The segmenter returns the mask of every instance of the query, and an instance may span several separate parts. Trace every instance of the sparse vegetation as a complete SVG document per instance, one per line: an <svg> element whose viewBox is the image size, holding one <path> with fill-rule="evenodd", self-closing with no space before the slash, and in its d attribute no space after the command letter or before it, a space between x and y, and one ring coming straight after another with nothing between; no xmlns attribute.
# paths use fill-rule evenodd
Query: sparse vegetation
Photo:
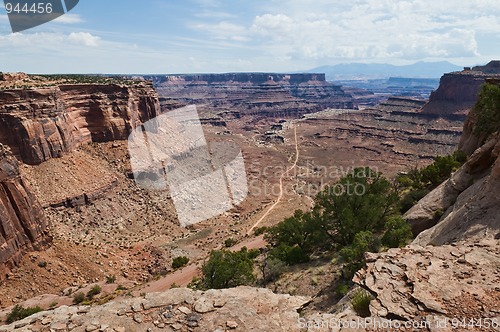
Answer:
<svg viewBox="0 0 500 332"><path fill-rule="evenodd" d="M112 284L116 282L116 276L114 275L109 275L111 276L107 276L106 279L106 283L108 284Z"/></svg>
<svg viewBox="0 0 500 332"><path fill-rule="evenodd" d="M78 292L73 295L73 304L78 304L82 303L85 299L85 294L82 292Z"/></svg>
<svg viewBox="0 0 500 332"><path fill-rule="evenodd" d="M233 246L239 242L237 240L232 238L229 238L225 240L225 244L224 242L226 248L229 248Z"/></svg>
<svg viewBox="0 0 500 332"><path fill-rule="evenodd" d="M255 280L255 276L253 274L254 260L260 252L253 250L248 250L244 246L240 251L234 252L227 250L216 250L211 252L209 260L204 265L202 269L203 276L200 284L200 288L205 289L218 289L229 288L244 285L250 285Z"/></svg>
<svg viewBox="0 0 500 332"><path fill-rule="evenodd" d="M87 292L86 297L87 300L92 300L96 295L100 294L102 290L100 286L98 285L93 285L91 289Z"/></svg>
<svg viewBox="0 0 500 332"><path fill-rule="evenodd" d="M16 321L21 320L34 314L42 311L42 308L38 307L39 306L24 308L24 307L20 305L16 305L8 315L6 319L6 323L10 324Z"/></svg>
<svg viewBox="0 0 500 332"><path fill-rule="evenodd" d="M173 269L178 269L187 265L189 261L189 258L185 256L178 256L173 259L172 266Z"/></svg>
<svg viewBox="0 0 500 332"><path fill-rule="evenodd" d="M353 308L358 315L362 317L369 317L371 313L370 314L369 306L370 302L374 299L372 295L365 291L360 289L354 294L351 300L351 304Z"/></svg>

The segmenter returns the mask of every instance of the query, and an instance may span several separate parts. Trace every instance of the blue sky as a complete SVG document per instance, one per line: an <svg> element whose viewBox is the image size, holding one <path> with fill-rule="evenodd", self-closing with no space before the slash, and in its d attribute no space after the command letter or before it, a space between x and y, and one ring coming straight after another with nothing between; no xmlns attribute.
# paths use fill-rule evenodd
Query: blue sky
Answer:
<svg viewBox="0 0 500 332"><path fill-rule="evenodd" d="M459 65L476 65L500 58L500 8L498 0L465 0L458 2L446 0L341 0L249 0L245 1L233 0L144 0L140 1L120 0L80 0L79 4L68 14L55 21L21 33L12 34L4 8L0 5L0 71L23 71L33 73L171 73L256 71L296 71L327 65L352 62L406 64L422 60L429 61L447 60Z"/></svg>

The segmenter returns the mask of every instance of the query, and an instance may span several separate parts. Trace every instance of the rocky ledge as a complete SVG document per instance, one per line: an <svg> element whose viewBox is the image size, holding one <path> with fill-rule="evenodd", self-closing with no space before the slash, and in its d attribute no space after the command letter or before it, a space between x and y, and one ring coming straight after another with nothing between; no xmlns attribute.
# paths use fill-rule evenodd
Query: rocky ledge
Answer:
<svg viewBox="0 0 500 332"><path fill-rule="evenodd" d="M50 311L38 313L8 326L0 327L0 331L102 331L106 332L145 331L201 331L205 332L240 331L299 331L299 309L308 302L310 298L274 294L270 290L247 287L239 287L233 289L201 291L195 291L185 288L177 288L161 293L152 293L140 298L131 298L115 300L99 306L83 306L61 307Z"/></svg>
<svg viewBox="0 0 500 332"><path fill-rule="evenodd" d="M442 321L448 317L449 323L453 319L486 319L495 320L500 324L500 242L493 240L484 240L473 243L462 242L451 245L422 247L417 245L411 245L401 249L392 249L385 253L366 255L367 267L359 271L353 280L376 296L370 304L371 316L404 321Z"/></svg>

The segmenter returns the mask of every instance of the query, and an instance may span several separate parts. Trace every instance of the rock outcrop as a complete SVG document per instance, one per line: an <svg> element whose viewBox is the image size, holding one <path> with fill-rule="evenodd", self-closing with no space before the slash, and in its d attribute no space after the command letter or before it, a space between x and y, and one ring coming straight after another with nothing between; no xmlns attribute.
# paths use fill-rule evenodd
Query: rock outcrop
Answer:
<svg viewBox="0 0 500 332"><path fill-rule="evenodd" d="M404 217L412 226L414 234L421 234L416 238L416 243L423 244L442 244L468 238L491 238L496 236L500 230L500 218L498 208L500 204L500 194L497 190L500 186L500 131L492 134L488 138L474 134L474 128L477 118L477 113L482 111L478 109L470 113L465 125L459 149L470 155L466 163L447 180L421 200L406 213Z"/></svg>
<svg viewBox="0 0 500 332"><path fill-rule="evenodd" d="M126 139L133 128L159 114L159 104L157 95L151 84L143 82L132 86L106 85L94 84L62 85L44 88L21 90L17 89L0 91L0 143L9 145L16 156L26 164L39 164L51 158L59 157L83 143L90 142L102 142Z"/></svg>
<svg viewBox="0 0 500 332"><path fill-rule="evenodd" d="M62 307L46 312L41 312L8 326L0 327L0 331L17 331L23 328L29 328L33 331L101 331L105 332L120 331L198 331L202 332L211 331L285 331L289 332L300 331L298 323L299 319L298 310L309 301L309 298L274 294L270 290L245 287L239 287L233 289L201 291L195 291L185 288L172 289L163 293L151 293L142 298L120 299L100 306L84 307L80 306Z"/></svg>
<svg viewBox="0 0 500 332"><path fill-rule="evenodd" d="M370 311L372 316L405 322L426 322L430 328L417 329L415 330L436 331L443 327L443 322L447 322L447 327L451 329L454 322L471 319L496 322L497 328L500 321L500 313L498 309L500 304L500 243L495 240L484 240L480 242L462 242L451 245L422 247L417 245L411 245L401 249L391 249L386 253L366 255L367 267L359 271L354 278L355 282L371 292L376 298L370 302ZM480 330L491 330L484 325ZM464 326L456 325L454 330Z"/></svg>
<svg viewBox="0 0 500 332"><path fill-rule="evenodd" d="M25 183L20 176L18 161L11 153L8 147L0 145L0 282L4 280L11 269L17 265L25 252L31 250L38 250L44 248L51 240L47 232L48 224L46 220L41 206L27 187Z"/></svg>
<svg viewBox="0 0 500 332"><path fill-rule="evenodd" d="M431 94L428 104L421 110L425 114L432 114L446 117L456 115L465 115L469 112L476 101L482 85L487 78L496 78L500 77L500 61L492 61L484 66L478 66L471 69L467 67L464 71L445 74L441 79L439 87L436 91Z"/></svg>

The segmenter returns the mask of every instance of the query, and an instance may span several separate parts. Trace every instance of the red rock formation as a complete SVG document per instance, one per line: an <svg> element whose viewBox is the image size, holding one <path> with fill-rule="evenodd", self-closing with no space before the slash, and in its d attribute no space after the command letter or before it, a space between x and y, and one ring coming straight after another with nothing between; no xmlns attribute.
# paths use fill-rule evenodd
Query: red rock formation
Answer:
<svg viewBox="0 0 500 332"><path fill-rule="evenodd" d="M113 85L94 85L90 84L72 85L62 85L54 87L34 90L10 90L0 91L0 143L6 144L11 147L14 154L24 162L30 164L38 164L48 159L58 157L83 143L92 141L101 142L126 139L133 128L143 122L155 117L159 112L159 104L157 95L151 84L141 83L132 87Z"/></svg>
<svg viewBox="0 0 500 332"><path fill-rule="evenodd" d="M44 216L42 208L19 175L18 161L13 156L7 146L0 145L0 282L4 280L11 269L15 267L19 262L22 256L26 251L42 249L51 240L47 232L48 224Z"/></svg>
<svg viewBox="0 0 500 332"><path fill-rule="evenodd" d="M459 72L445 74L441 79L439 88L431 94L428 104L423 108L422 113L433 114L444 116L455 114L462 114L466 115L470 110L476 101L481 87L485 80L489 78L500 77L500 61L492 61L484 66L479 66Z"/></svg>
<svg viewBox="0 0 500 332"><path fill-rule="evenodd" d="M160 95L175 99L181 102L191 104L205 104L217 110L236 110L251 115L274 116L279 117L288 116L298 116L327 108L353 108L353 97L344 92L341 87L326 81L324 74L287 74L265 73L232 73L228 74L171 75L165 76L146 76L145 78L153 81L158 90Z"/></svg>

